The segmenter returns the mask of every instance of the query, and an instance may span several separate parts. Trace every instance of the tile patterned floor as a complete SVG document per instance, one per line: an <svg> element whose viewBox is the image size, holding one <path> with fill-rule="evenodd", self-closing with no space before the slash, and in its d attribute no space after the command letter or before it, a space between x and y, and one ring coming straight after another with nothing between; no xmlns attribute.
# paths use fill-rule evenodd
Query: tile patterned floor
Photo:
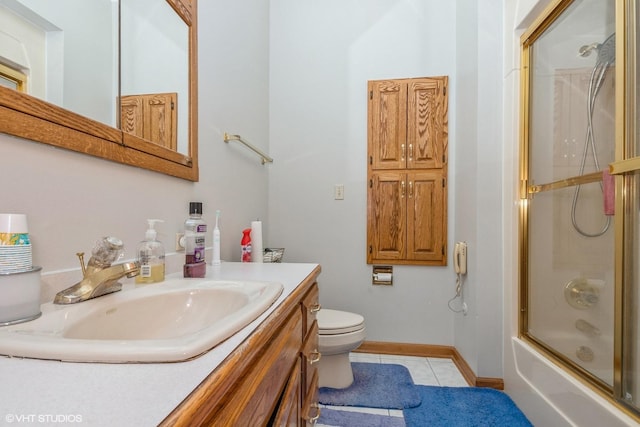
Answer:
<svg viewBox="0 0 640 427"><path fill-rule="evenodd" d="M443 358L419 357L391 355L383 355L364 353L350 353L350 360L354 362L383 363L399 364L405 366L409 371L415 384L420 385L427 385L457 387L465 387L469 386L456 366L451 359ZM391 410L375 408L339 407L326 406L326 407L346 411L364 412L373 414L403 417L402 410ZM321 424L317 424L318 427L327 427Z"/></svg>

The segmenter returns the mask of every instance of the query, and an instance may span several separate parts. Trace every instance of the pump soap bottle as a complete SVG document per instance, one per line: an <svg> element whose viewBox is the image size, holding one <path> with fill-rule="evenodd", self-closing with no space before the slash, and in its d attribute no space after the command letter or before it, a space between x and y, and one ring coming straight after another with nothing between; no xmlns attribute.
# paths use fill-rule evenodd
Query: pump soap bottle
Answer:
<svg viewBox="0 0 640 427"><path fill-rule="evenodd" d="M139 284L157 283L163 281L165 277L165 250L163 244L157 240L157 233L155 229L155 224L164 221L157 219L148 219L148 228L145 234L145 239L139 244L137 253L138 261L140 265L140 273L136 277L135 282Z"/></svg>

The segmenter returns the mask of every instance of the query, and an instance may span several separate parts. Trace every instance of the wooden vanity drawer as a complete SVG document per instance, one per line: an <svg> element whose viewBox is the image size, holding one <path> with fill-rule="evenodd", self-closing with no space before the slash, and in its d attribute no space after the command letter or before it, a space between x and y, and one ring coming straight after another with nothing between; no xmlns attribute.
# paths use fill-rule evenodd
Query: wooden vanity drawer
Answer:
<svg viewBox="0 0 640 427"><path fill-rule="evenodd" d="M319 291L317 283L314 283L309 290L302 300L303 320L303 330L305 335L307 334L313 323L316 319L316 314L321 308L319 301Z"/></svg>

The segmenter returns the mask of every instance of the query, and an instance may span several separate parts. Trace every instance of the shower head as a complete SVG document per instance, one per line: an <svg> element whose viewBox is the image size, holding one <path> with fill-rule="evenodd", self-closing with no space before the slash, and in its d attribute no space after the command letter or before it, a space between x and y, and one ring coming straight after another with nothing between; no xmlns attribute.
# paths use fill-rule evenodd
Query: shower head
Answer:
<svg viewBox="0 0 640 427"><path fill-rule="evenodd" d="M597 58L597 62L603 64L609 65L615 63L615 33L613 33L607 37L603 43L593 43L588 45L584 45L580 47L578 52L581 57L586 57L590 55L592 51L596 50L598 55Z"/></svg>
<svg viewBox="0 0 640 427"><path fill-rule="evenodd" d="M613 64L615 61L615 33L612 33L598 48L598 56L597 61L601 63L609 64Z"/></svg>

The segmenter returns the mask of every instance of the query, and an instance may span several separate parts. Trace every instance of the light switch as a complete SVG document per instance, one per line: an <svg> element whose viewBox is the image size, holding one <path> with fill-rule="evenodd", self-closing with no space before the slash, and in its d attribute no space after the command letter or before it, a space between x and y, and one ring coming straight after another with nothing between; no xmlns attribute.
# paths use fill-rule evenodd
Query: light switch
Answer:
<svg viewBox="0 0 640 427"><path fill-rule="evenodd" d="M334 199L337 200L343 200L344 198L344 185L342 184L336 184L334 188Z"/></svg>

